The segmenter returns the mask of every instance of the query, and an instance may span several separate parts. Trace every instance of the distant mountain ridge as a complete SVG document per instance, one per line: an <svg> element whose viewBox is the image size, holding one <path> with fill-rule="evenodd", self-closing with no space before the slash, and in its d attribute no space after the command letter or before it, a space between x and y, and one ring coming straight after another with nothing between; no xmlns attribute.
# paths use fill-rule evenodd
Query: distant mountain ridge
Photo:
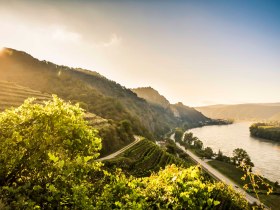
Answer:
<svg viewBox="0 0 280 210"><path fill-rule="evenodd" d="M248 104L226 105L215 105L199 107L196 107L197 110L201 112L206 116L208 117L218 119L216 118L223 119L231 119L243 121L250 120L257 121L261 120L262 121L280 121L280 103L250 103L252 104Z"/></svg>

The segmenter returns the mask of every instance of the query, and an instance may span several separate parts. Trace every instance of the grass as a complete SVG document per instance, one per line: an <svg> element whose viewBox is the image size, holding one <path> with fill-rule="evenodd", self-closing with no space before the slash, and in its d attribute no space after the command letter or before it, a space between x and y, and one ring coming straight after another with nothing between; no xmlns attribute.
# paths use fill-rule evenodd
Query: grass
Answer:
<svg viewBox="0 0 280 210"><path fill-rule="evenodd" d="M238 168L237 169L234 165L220 161L214 160L213 161L209 161L208 164L212 166L212 167L216 169L233 181L238 185L241 187L246 183L240 178L244 175L242 174L244 174L242 170Z"/></svg>
<svg viewBox="0 0 280 210"><path fill-rule="evenodd" d="M241 178L243 175L244 174L242 170L238 168L231 164L215 160L211 161L209 161L208 164L219 171L233 181L242 188L243 185L249 182L248 181L248 180L243 181ZM280 208L280 188L278 187L274 192L275 194L266 195L266 192L265 194L263 189L262 192L264 193L259 194L260 199L265 205L269 207L273 210L279 210ZM251 194L252 196L256 196L252 193Z"/></svg>

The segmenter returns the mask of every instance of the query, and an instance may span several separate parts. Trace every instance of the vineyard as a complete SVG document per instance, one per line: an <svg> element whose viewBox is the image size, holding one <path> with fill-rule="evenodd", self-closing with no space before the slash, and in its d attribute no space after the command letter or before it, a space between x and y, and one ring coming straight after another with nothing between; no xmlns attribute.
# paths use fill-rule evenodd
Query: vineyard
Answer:
<svg viewBox="0 0 280 210"><path fill-rule="evenodd" d="M147 140L142 140L119 156L113 159L105 161L105 165L109 168L115 167L122 168L126 172L133 175L138 177L149 176L153 172L157 171L161 168L164 168L166 165L175 164L179 166L187 167L192 165L192 161L185 161L167 152L161 148L151 141Z"/></svg>
<svg viewBox="0 0 280 210"><path fill-rule="evenodd" d="M32 97L36 98L36 102L40 103L40 102L51 99L50 95L42 93L39 91L33 90L27 87L24 87L11 82L1 81L0 82L0 111L3 111L7 108L20 106L23 102L25 100L30 97Z"/></svg>

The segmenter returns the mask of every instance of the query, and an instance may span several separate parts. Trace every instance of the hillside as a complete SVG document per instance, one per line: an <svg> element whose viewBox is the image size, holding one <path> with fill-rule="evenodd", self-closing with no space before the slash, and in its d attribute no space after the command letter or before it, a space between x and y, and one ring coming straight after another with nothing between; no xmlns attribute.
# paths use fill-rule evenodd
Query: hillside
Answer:
<svg viewBox="0 0 280 210"><path fill-rule="evenodd" d="M135 93L136 93L138 97L142 98L149 102L149 103L158 105L164 108L168 108L170 105L169 101L163 96L159 94L159 92L151 87L139 87L141 88L130 89Z"/></svg>
<svg viewBox="0 0 280 210"><path fill-rule="evenodd" d="M119 122L119 123L105 119L95 114L87 112L85 118L89 123L92 126L99 130L99 134L102 139L102 145L101 156L109 154L119 149L133 141L133 135L131 131L125 130L124 125L125 127L125 122ZM0 111L3 111L8 108L13 107L17 107L21 105L25 99L32 97L36 98L35 103L41 103L44 101L50 100L51 96L48 94L42 93L38 91L22 86L12 82L0 81Z"/></svg>
<svg viewBox="0 0 280 210"><path fill-rule="evenodd" d="M184 123L189 123L195 125L202 119L198 119L191 122L184 122L184 120L174 116L173 112L149 103L135 94L130 90L113 81L107 79L98 73L87 70L71 68L54 64L47 61L41 61L31 56L24 52L6 48L0 57L0 80L14 82L22 86L28 87L34 90L49 94L56 94L60 97L66 100L70 100L73 102L80 102L82 107L87 111L98 115L106 119L110 119L117 123L127 119L131 126L133 132L150 138L159 137L167 132L173 127L180 126Z"/></svg>
<svg viewBox="0 0 280 210"><path fill-rule="evenodd" d="M186 106L182 103L181 102L174 104L170 104L169 101L156 90L151 87L143 87L141 88L132 89L133 93L134 92L140 97L144 99L148 102L152 104L155 104L163 108L167 111L172 113L174 117L183 122L184 127L186 125L190 127L194 124L199 123L203 123L211 120L207 118L204 115L193 108Z"/></svg>
<svg viewBox="0 0 280 210"><path fill-rule="evenodd" d="M200 107L196 107L197 110L201 112L206 116L211 118L220 119L233 119L238 121L251 120L255 121L270 120L280 120L280 104L278 103L269 103L265 104L263 103L261 104L249 104L227 105L217 105Z"/></svg>
<svg viewBox="0 0 280 210"><path fill-rule="evenodd" d="M48 94L44 94L39 91L33 90L29 88L21 86L11 82L1 81L0 82L0 111L2 111L10 107L17 107L23 103L27 98L34 97L37 99L36 102L40 103L45 100L48 100L52 97Z"/></svg>

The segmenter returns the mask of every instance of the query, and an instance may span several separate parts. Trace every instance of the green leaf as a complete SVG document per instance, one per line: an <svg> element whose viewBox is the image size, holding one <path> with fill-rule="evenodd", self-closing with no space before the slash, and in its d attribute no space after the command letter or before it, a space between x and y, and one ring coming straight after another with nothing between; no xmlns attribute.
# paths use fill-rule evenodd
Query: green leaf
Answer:
<svg viewBox="0 0 280 210"><path fill-rule="evenodd" d="M48 155L50 160L54 162L57 162L59 158L55 156L55 155L49 152Z"/></svg>
<svg viewBox="0 0 280 210"><path fill-rule="evenodd" d="M220 201L214 201L214 206L216 206L220 204Z"/></svg>

